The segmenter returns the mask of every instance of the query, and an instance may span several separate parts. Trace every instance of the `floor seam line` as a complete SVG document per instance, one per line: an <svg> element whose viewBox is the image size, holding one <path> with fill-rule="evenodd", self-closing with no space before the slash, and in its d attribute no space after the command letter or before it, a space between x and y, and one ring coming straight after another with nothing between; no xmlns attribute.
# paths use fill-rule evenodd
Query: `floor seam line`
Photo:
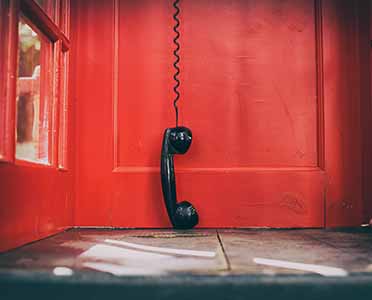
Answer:
<svg viewBox="0 0 372 300"><path fill-rule="evenodd" d="M218 231L216 229L217 238L219 242L221 248L224 256L224 258L226 262L227 267L227 271L231 271L231 265L230 261L228 257L225 249L221 238Z"/></svg>

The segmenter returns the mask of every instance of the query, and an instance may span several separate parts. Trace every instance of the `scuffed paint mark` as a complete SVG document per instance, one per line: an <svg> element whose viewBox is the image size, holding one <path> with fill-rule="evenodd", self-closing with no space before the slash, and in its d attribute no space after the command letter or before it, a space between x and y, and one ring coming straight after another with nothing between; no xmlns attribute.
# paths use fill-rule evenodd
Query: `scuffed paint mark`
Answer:
<svg viewBox="0 0 372 300"><path fill-rule="evenodd" d="M307 212L307 208L305 202L297 195L291 193L288 193L284 194L282 199L280 202L280 206L285 207L294 212L297 214L306 214Z"/></svg>
<svg viewBox="0 0 372 300"><path fill-rule="evenodd" d="M301 148L299 145L295 127L294 120L289 109L288 105L285 100L281 93L281 92L277 84L273 81L273 85L275 92L279 99L279 101L288 120L289 124L292 134L297 149L296 153L297 155L300 153L305 153Z"/></svg>

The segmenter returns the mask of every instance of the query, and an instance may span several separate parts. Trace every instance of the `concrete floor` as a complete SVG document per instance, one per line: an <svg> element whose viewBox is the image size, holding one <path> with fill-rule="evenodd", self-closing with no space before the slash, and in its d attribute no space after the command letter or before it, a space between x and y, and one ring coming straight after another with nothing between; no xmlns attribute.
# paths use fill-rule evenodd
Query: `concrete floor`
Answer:
<svg viewBox="0 0 372 300"><path fill-rule="evenodd" d="M87 284L91 287L88 292L96 289L99 282L101 287L118 283L125 293L129 292L127 284L145 288L147 283L158 288L172 285L171 290L160 289L159 299L169 298L171 294L186 285L203 287L203 291L208 291L208 287L215 286L210 297L232 299L244 290L243 298L256 288L272 288L262 291L278 296L289 297L274 291L277 284L286 286L285 292L301 283L309 286L311 291L339 293L343 297L349 294L355 300L359 289L363 298L370 292L372 298L372 232L370 228L359 229L327 230L316 229L298 230L268 230L258 229L236 230L199 230L185 231L163 230L116 230L74 229L0 255L0 299L6 296L12 297L27 290L25 285L32 289L44 286L58 287L58 283L70 286L66 290L71 290L71 284ZM230 289L236 285L240 286L234 297ZM342 290L350 285L350 290ZM313 295L306 292L304 296Z"/></svg>

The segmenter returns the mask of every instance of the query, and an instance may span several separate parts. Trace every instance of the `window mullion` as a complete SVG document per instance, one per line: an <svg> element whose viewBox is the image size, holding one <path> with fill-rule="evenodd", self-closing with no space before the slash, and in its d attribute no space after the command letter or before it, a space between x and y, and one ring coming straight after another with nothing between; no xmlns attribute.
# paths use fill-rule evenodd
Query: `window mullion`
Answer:
<svg viewBox="0 0 372 300"><path fill-rule="evenodd" d="M53 95L51 116L52 124L51 123L52 132L51 139L52 137L51 145L54 147L51 149L52 157L52 162L53 166L58 166L58 162L59 160L58 156L59 152L59 141L58 137L60 134L60 130L59 126L60 122L60 101L62 101L61 96L61 90L60 86L61 82L61 62L62 42L58 41L54 43L53 52L54 50L53 57L53 81L52 85Z"/></svg>

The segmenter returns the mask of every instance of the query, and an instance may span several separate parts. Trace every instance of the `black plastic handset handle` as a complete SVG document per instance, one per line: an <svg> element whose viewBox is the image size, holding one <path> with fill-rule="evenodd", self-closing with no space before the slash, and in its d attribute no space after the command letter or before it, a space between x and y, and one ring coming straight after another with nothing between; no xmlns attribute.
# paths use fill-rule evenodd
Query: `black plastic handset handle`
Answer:
<svg viewBox="0 0 372 300"><path fill-rule="evenodd" d="M161 178L163 195L167 211L171 222L174 228L181 229L189 229L197 225L199 218L195 208L193 207L191 203L184 201L177 203L176 182L174 168L174 163L173 156L176 154L182 154L186 153L190 146L192 141L192 134L191 130L185 127L177 127L173 128L167 128L164 133L161 156Z"/></svg>

